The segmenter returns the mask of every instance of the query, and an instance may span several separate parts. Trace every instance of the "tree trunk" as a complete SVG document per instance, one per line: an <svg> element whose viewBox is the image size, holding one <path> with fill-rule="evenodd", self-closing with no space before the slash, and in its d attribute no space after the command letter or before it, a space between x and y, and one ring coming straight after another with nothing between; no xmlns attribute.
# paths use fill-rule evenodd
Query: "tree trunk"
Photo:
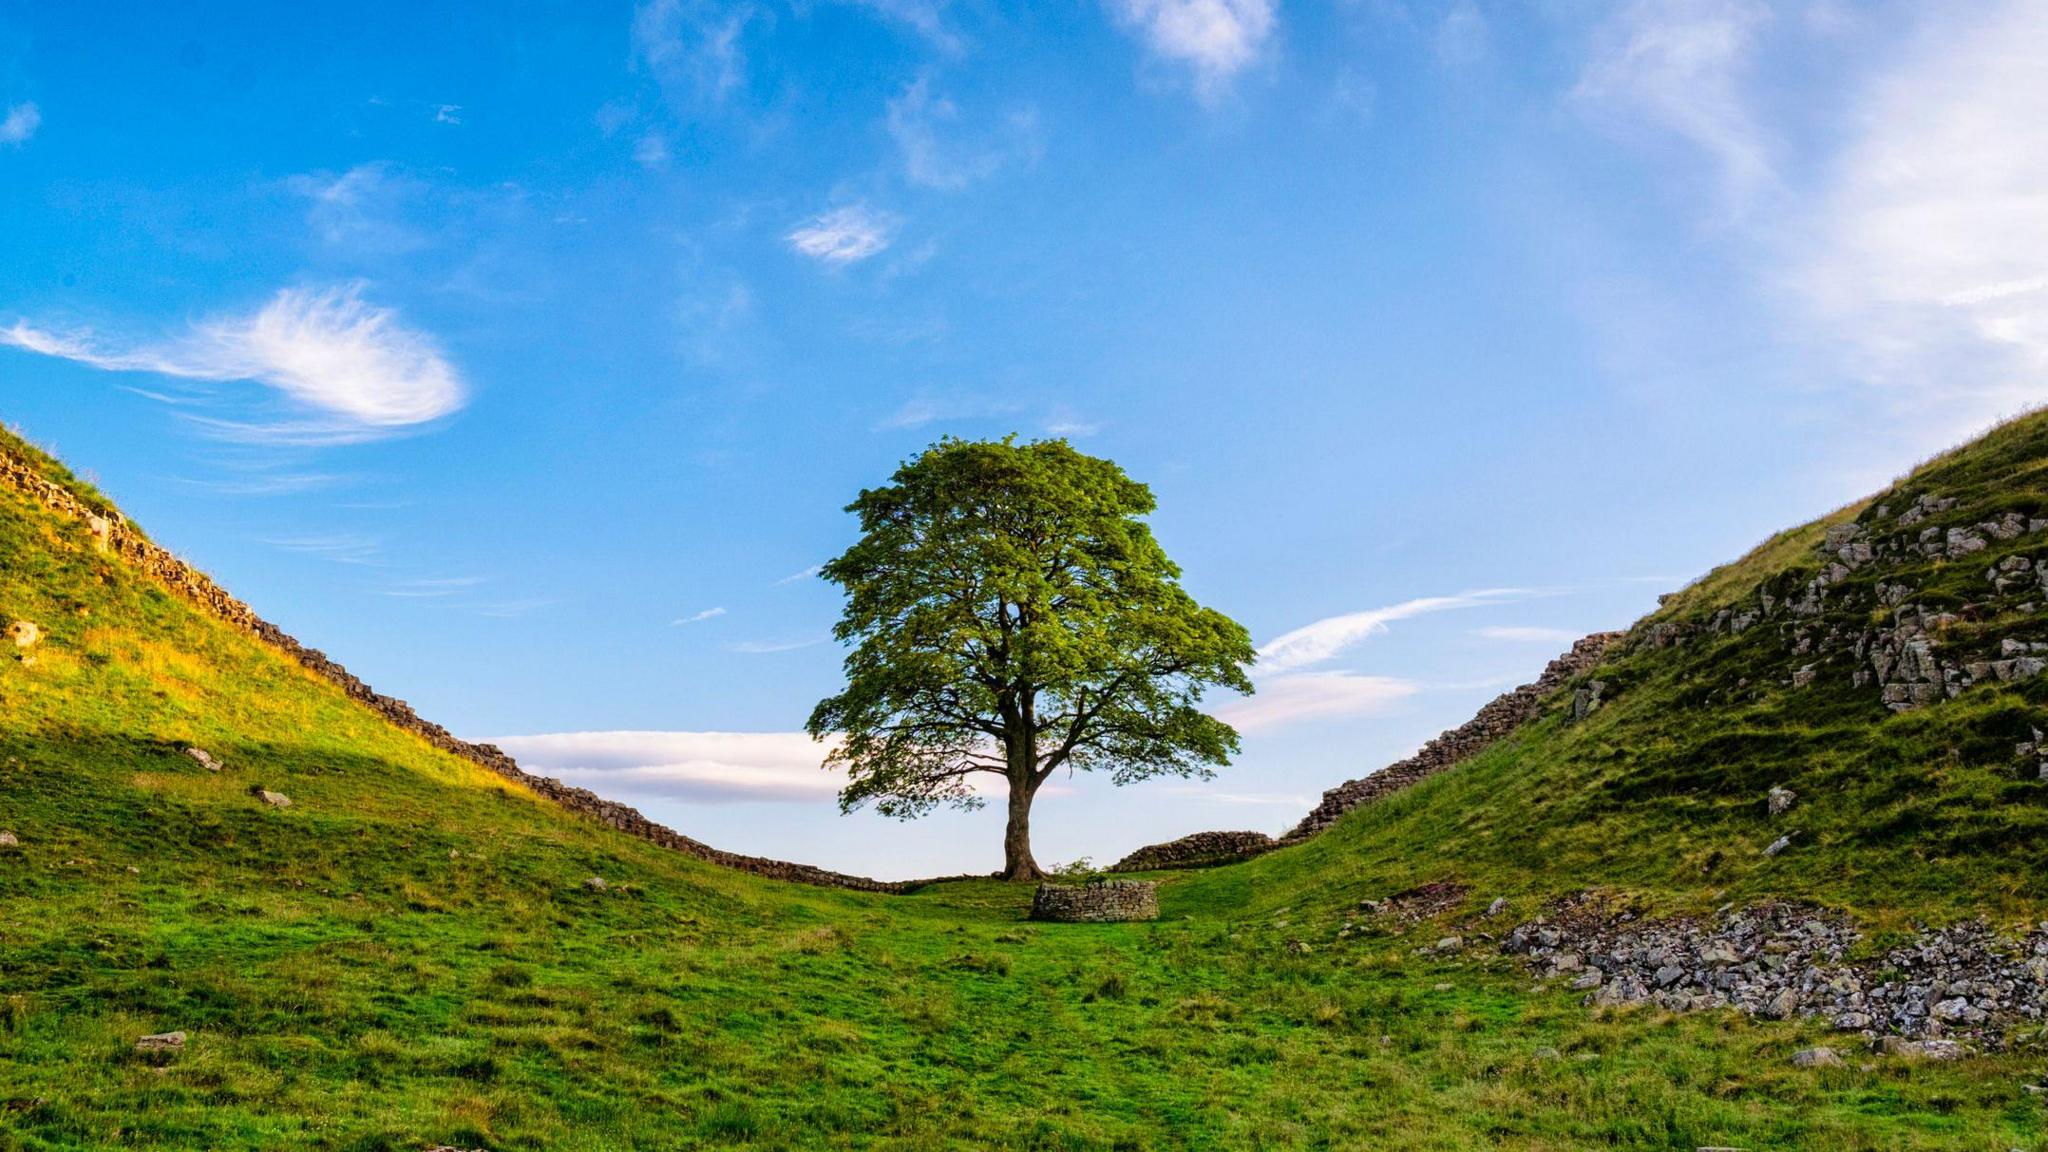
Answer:
<svg viewBox="0 0 2048 1152"><path fill-rule="evenodd" d="M1004 842L1005 860L1003 879L1011 881L1038 880L1044 875L1032 856L1029 838L1029 818L1035 787L1028 778L1022 781L1013 778L1010 782L1007 823Z"/></svg>

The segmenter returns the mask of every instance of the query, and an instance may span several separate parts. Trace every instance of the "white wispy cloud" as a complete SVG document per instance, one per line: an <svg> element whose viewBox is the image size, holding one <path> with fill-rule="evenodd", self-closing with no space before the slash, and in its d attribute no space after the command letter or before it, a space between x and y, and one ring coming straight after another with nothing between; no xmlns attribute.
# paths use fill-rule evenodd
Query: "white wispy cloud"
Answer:
<svg viewBox="0 0 2048 1152"><path fill-rule="evenodd" d="M666 137L657 132L649 132L640 137L636 142L633 151L634 160L644 167L652 169L663 167L670 161L671 153Z"/></svg>
<svg viewBox="0 0 2048 1152"><path fill-rule="evenodd" d="M710 620L726 615L727 609L720 606L705 609L695 613L677 619L671 622L671 626L683 626Z"/></svg>
<svg viewBox="0 0 2048 1152"><path fill-rule="evenodd" d="M0 343L106 370L146 372L188 380L221 382L250 381L269 386L302 412L298 418L270 423L193 418L226 438L306 443L343 442L384 435L435 420L459 409L466 399L466 385L429 336L403 324L395 311L366 303L357 284L319 289L284 289L254 313L221 317L195 324L184 334L154 342L103 343L87 332L56 332L21 321L0 331Z"/></svg>
<svg viewBox="0 0 2048 1152"><path fill-rule="evenodd" d="M1746 80L1755 44L1772 15L1763 0L1635 0L1601 30L1594 55L1573 92L1579 107L1620 131L1670 134L1703 152L1717 167L1727 210L1740 214L1758 195L1776 184L1771 139L1747 98Z"/></svg>
<svg viewBox="0 0 2048 1152"><path fill-rule="evenodd" d="M785 238L792 248L799 253L828 264L849 265L874 256L889 248L895 227L893 219L861 205L850 205L825 212L796 227Z"/></svg>
<svg viewBox="0 0 2048 1152"><path fill-rule="evenodd" d="M947 53L957 53L965 47L960 36L948 27L944 19L945 0L846 0L854 5L871 11L887 20L910 28L932 45Z"/></svg>
<svg viewBox="0 0 2048 1152"><path fill-rule="evenodd" d="M773 581L771 586L776 587L785 586L817 577L822 572L822 565L813 565L804 569Z"/></svg>
<svg viewBox="0 0 2048 1152"><path fill-rule="evenodd" d="M1565 629L1535 626L1491 626L1476 629L1473 634L1483 638L1503 641L1571 644L1581 638L1583 634Z"/></svg>
<svg viewBox="0 0 2048 1152"><path fill-rule="evenodd" d="M1439 23L1433 37L1433 50L1439 64L1448 69L1466 68L1483 59L1490 52L1491 32L1489 22L1473 0L1457 0Z"/></svg>
<svg viewBox="0 0 2048 1152"><path fill-rule="evenodd" d="M358 256L367 253L393 254L414 251L427 244L427 237L401 220L401 204L421 191L419 182L396 173L388 164L364 163L337 174L324 172L294 175L285 181L286 189L308 201L307 222L321 242Z"/></svg>
<svg viewBox="0 0 2048 1152"><path fill-rule="evenodd" d="M516 757L527 770L556 777L607 795L639 795L710 803L756 801L825 802L839 790L844 779L822 766L833 744L816 742L804 733L755 733L648 731L610 731L500 737L489 740Z"/></svg>
<svg viewBox="0 0 2048 1152"><path fill-rule="evenodd" d="M488 578L481 576L462 576L458 577L424 578L401 581L379 590L379 595L403 599L437 599L456 595L487 582Z"/></svg>
<svg viewBox="0 0 2048 1152"><path fill-rule="evenodd" d="M1215 97L1235 75L1257 60L1266 47L1277 25L1277 0L1110 0L1111 10L1120 24L1138 32L1154 55L1192 70L1197 92L1206 99Z"/></svg>
<svg viewBox="0 0 2048 1152"><path fill-rule="evenodd" d="M719 105L746 82L747 63L742 34L758 14L753 5L712 3L708 0L648 0L636 7L630 31L634 62L652 74L670 96L692 103Z"/></svg>
<svg viewBox="0 0 2048 1152"><path fill-rule="evenodd" d="M1300 672L1261 679L1256 694L1226 703L1215 710L1215 715L1241 732L1255 732L1307 721L1372 714L1419 691L1415 683L1397 678L1335 671L1331 672Z"/></svg>
<svg viewBox="0 0 2048 1152"><path fill-rule="evenodd" d="M1008 115L993 135L974 140L962 129L960 109L950 99L935 91L928 76L912 82L887 103L885 125L902 159L906 179L913 184L941 190L958 190L993 175L1010 162L1033 163L1042 150L1037 114L1028 108Z"/></svg>
<svg viewBox="0 0 2048 1152"><path fill-rule="evenodd" d="M557 599L550 597L529 597L478 605L474 610L478 615L501 619L509 619L521 617L558 603Z"/></svg>
<svg viewBox="0 0 2048 1152"><path fill-rule="evenodd" d="M2048 9L2030 0L2011 0L1985 8L1977 20L1935 18L1899 66L1875 78L1857 97L1852 138L1831 165L1784 262L1786 280L1810 307L1826 335L1844 349L1858 378L1883 390L1892 422L1921 430L1922 448L1959 439L1987 422L2048 399L2048 120Z"/></svg>
<svg viewBox="0 0 2048 1152"><path fill-rule="evenodd" d="M873 426L878 431L905 430L922 428L936 422L989 418L1009 415L1020 411L1022 406L1013 399L969 393L927 392L911 398Z"/></svg>
<svg viewBox="0 0 2048 1152"><path fill-rule="evenodd" d="M351 482L355 477L330 473L270 472L252 470L240 475L230 474L210 478L172 477L175 482L197 490L231 497L288 495L330 488Z"/></svg>
<svg viewBox="0 0 2048 1152"><path fill-rule="evenodd" d="M1241 792L1218 788L1203 784L1177 784L1163 786L1158 789L1162 794L1179 796L1198 801L1233 806L1270 806L1298 809L1311 808L1316 802L1315 795L1304 793L1263 792Z"/></svg>
<svg viewBox="0 0 2048 1152"><path fill-rule="evenodd" d="M11 106L0 120L0 144L17 145L28 141L40 127L42 117L38 106L31 101Z"/></svg>
<svg viewBox="0 0 2048 1152"><path fill-rule="evenodd" d="M828 634L821 634L782 640L751 640L738 642L728 646L728 650L738 654L757 655L781 653L803 649L824 643L831 638Z"/></svg>
<svg viewBox="0 0 2048 1152"><path fill-rule="evenodd" d="M1532 594L1524 589L1488 589L1437 597L1418 598L1392 605L1322 619L1280 635L1260 647L1255 672L1262 677L1290 672L1329 660L1364 639L1385 632L1389 623L1430 613L1504 603Z"/></svg>
<svg viewBox="0 0 2048 1152"><path fill-rule="evenodd" d="M318 556L338 563L356 565L373 565L381 562L382 544L376 538L354 533L334 533L269 539L265 543L289 552Z"/></svg>

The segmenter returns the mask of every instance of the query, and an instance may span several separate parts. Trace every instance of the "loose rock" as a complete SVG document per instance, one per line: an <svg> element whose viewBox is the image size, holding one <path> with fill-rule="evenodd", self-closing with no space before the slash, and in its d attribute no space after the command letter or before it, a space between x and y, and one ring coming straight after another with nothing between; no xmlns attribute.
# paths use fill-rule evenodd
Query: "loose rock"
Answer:
<svg viewBox="0 0 2048 1152"><path fill-rule="evenodd" d="M291 806L292 802L290 798L283 794L267 790L259 786L253 786L250 790L250 795L271 807L281 809Z"/></svg>
<svg viewBox="0 0 2048 1152"><path fill-rule="evenodd" d="M183 752L208 771L219 772L224 766L205 750L197 747L186 747Z"/></svg>
<svg viewBox="0 0 2048 1152"><path fill-rule="evenodd" d="M1773 786L1767 796L1767 804L1768 814L1773 817L1780 816L1791 809L1797 798L1797 794L1789 789Z"/></svg>
<svg viewBox="0 0 2048 1152"><path fill-rule="evenodd" d="M1869 1037L1883 1053L1952 1060L1968 1053L1963 1040L1997 1050L2015 1031L2038 1028L2048 1016L2048 921L2016 939L2000 936L1979 920L1924 931L1883 955L1852 963L1843 959L1861 937L1842 915L1784 902L1723 909L1712 919L1644 919L1624 903L1594 893L1553 904L1541 920L1513 928L1501 943L1502 952L1520 956L1538 978L1585 969L1571 987L1584 992L1587 1005L1622 1005L1647 1002L1676 1012L1728 1008L1766 1019L1822 1018L1841 1031Z"/></svg>
<svg viewBox="0 0 2048 1152"><path fill-rule="evenodd" d="M182 1051L186 1044L187 1034L183 1031L168 1032L143 1036L134 1043L134 1051L143 1054L164 1053Z"/></svg>
<svg viewBox="0 0 2048 1152"><path fill-rule="evenodd" d="M1799 1067L1842 1067L1845 1062L1839 1053L1828 1047L1816 1047L1796 1052L1792 1058L1792 1063Z"/></svg>

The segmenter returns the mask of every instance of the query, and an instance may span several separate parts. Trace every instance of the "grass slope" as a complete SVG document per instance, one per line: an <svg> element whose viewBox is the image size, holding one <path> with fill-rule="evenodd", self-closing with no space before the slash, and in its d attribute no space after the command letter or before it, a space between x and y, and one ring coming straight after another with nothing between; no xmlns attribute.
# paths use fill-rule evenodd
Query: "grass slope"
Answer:
<svg viewBox="0 0 2048 1152"><path fill-rule="evenodd" d="M23 842L0 852L0 1147L626 1149L706 1146L965 1148L1933 1148L2038 1146L2048 1135L2038 1103L2018 1090L2041 1063L2026 1053L1959 1064L1796 1070L1785 1057L1822 1035L1815 1026L1581 1009L1568 993L1535 990L1499 959L1423 960L1401 936L1332 944L1333 929L1356 900L1447 877L1514 898L1519 913L1590 883L1621 885L1676 908L1772 892L1824 899L1880 920L2040 912L2039 801L1993 754L2017 716L2040 713L2037 687L1986 689L1922 713L1890 718L1853 694L1766 693L1734 710L1685 706L1702 680L1768 655L1701 647L1638 654L1617 664L1615 702L1577 726L1554 714L1474 761L1349 818L1312 843L1245 864L1169 878L1159 924L1043 927L1022 922L1027 892L984 881L891 898L804 888L721 870L578 820L379 721L300 668L95 552L83 530L0 491L0 616L33 620L48 633L31 664L0 662L0 823ZM1783 781L1801 789L1814 848L1762 862L1761 790ZM1673 601L1673 614L1806 561L1800 548L1762 553ZM2048 452L2038 419L2017 454L1986 467L2034 486ZM135 1037L170 1028L191 1033L188 1050L165 1061L132 1054ZM247 795L253 784L289 794L293 807L273 811ZM205 746L228 766L211 775L177 749Z"/></svg>

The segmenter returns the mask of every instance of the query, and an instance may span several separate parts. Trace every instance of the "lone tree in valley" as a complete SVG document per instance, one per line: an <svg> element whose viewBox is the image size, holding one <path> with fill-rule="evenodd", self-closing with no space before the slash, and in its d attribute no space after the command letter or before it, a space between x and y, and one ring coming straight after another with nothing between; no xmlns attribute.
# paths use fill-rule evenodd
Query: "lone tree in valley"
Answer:
<svg viewBox="0 0 2048 1152"><path fill-rule="evenodd" d="M849 812L871 801L886 815L909 819L944 804L978 808L977 776L1001 777L1008 789L1004 876L1017 881L1041 876L1028 840L1030 808L1041 785L1059 769L1103 770L1119 785L1160 775L1207 778L1240 747L1236 731L1198 708L1205 688L1217 684L1248 693L1254 650L1243 626L1195 602L1178 584L1179 573L1141 519L1155 508L1154 496L1112 462L1079 453L1062 439L1018 445L1012 438L996 441L943 440L898 469L889 486L864 491L848 509L859 516L862 538L821 572L846 590L847 606L835 636L854 647L845 660L846 688L818 705L807 722L811 736L844 735L827 760L849 773L839 806Z"/></svg>

